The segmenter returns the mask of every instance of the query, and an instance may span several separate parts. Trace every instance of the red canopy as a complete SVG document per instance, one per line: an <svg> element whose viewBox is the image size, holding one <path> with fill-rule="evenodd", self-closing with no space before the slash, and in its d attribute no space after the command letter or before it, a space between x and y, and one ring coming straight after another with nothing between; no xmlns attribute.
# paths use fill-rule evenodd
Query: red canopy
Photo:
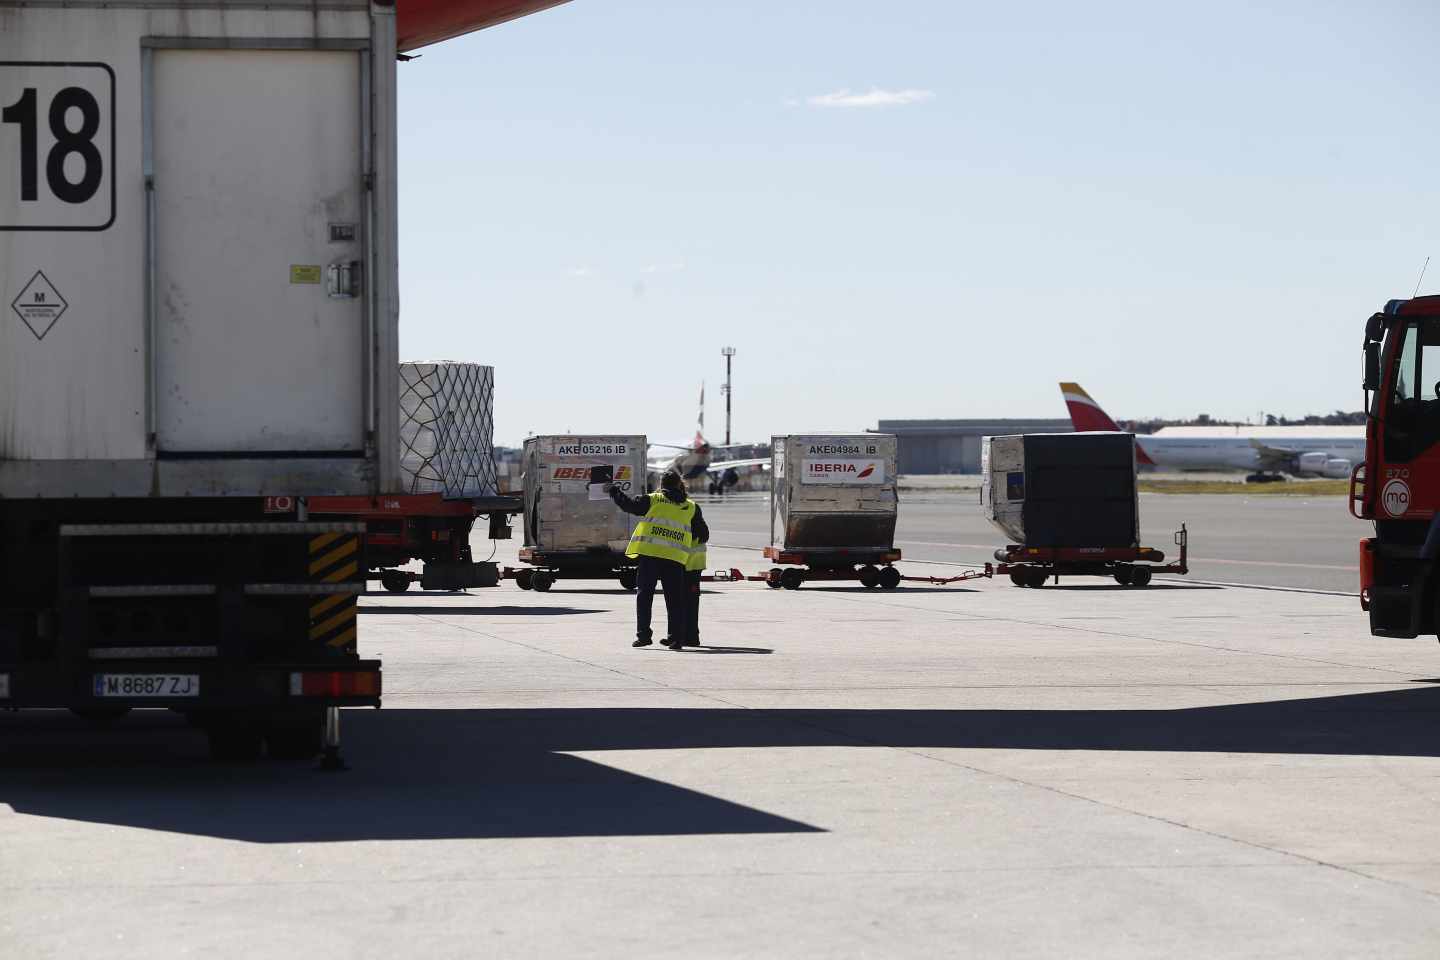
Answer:
<svg viewBox="0 0 1440 960"><path fill-rule="evenodd" d="M511 20L563 3L568 0L398 0L396 12L399 51L404 52Z"/></svg>

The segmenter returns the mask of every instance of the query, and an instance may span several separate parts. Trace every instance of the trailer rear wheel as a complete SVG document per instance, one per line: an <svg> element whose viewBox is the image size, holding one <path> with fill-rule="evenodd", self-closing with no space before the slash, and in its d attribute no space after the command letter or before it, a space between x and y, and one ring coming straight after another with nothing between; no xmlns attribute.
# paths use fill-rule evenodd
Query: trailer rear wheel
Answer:
<svg viewBox="0 0 1440 960"><path fill-rule="evenodd" d="M1009 570L1009 576L1013 585L1017 587L1023 587L1027 586L1025 571L1019 568Z"/></svg>
<svg viewBox="0 0 1440 960"><path fill-rule="evenodd" d="M207 727L210 753L213 760L221 762L250 763L259 759L263 740L263 732L255 717L247 714L236 714L214 718Z"/></svg>
<svg viewBox="0 0 1440 960"><path fill-rule="evenodd" d="M868 589L872 589L878 587L881 581L881 573L879 569L872 565L863 566L859 571L859 579L863 586Z"/></svg>
<svg viewBox="0 0 1440 960"><path fill-rule="evenodd" d="M1115 565L1113 572L1113 577L1117 583L1123 586L1129 586L1133 581L1133 577L1135 568L1123 564Z"/></svg>
<svg viewBox="0 0 1440 960"><path fill-rule="evenodd" d="M638 580L638 575L636 570L632 569L624 569L619 574L619 582L623 589L628 591L632 591L636 589Z"/></svg>
<svg viewBox="0 0 1440 960"><path fill-rule="evenodd" d="M536 572L532 579L532 586L534 590L541 592L549 592L555 581L554 575L544 572Z"/></svg>
<svg viewBox="0 0 1440 960"><path fill-rule="evenodd" d="M779 568L772 568L768 573L766 583L769 588L776 589L780 589L782 586L783 571Z"/></svg>
<svg viewBox="0 0 1440 960"><path fill-rule="evenodd" d="M881 587L886 590L893 590L897 588L901 581L901 574L895 567L886 567L879 571L879 582Z"/></svg>
<svg viewBox="0 0 1440 960"><path fill-rule="evenodd" d="M381 576L381 583L384 589L392 593L403 593L409 590L411 583L409 575L401 571L395 570L385 570Z"/></svg>
<svg viewBox="0 0 1440 960"><path fill-rule="evenodd" d="M323 707L304 709L279 711L270 717L264 736L266 747L271 758L277 760L308 760L318 755L322 748L324 721Z"/></svg>
<svg viewBox="0 0 1440 960"><path fill-rule="evenodd" d="M1026 572L1026 586L1034 588L1040 588L1045 586L1049 576L1048 572L1045 568L1035 567Z"/></svg>
<svg viewBox="0 0 1440 960"><path fill-rule="evenodd" d="M516 585L523 590L530 590L533 586L534 571L529 569L522 569L517 572L515 576Z"/></svg>
<svg viewBox="0 0 1440 960"><path fill-rule="evenodd" d="M780 581L782 587L789 590L799 590L804 580L804 575L800 570L791 568L783 571Z"/></svg>
<svg viewBox="0 0 1440 960"><path fill-rule="evenodd" d="M113 706L111 707L94 707L72 708L71 712L89 725L96 728L106 728L113 725L130 713L132 708L125 706Z"/></svg>
<svg viewBox="0 0 1440 960"><path fill-rule="evenodd" d="M1146 587L1150 582L1153 574L1148 566L1137 566L1133 568L1131 580L1132 585L1138 587Z"/></svg>

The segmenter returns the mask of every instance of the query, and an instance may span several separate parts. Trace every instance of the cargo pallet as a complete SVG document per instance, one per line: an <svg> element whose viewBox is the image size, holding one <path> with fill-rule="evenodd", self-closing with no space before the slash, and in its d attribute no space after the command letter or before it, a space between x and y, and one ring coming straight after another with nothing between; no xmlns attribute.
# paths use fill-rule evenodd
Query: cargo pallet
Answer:
<svg viewBox="0 0 1440 960"><path fill-rule="evenodd" d="M390 593L404 593L417 581L423 590L449 591L498 586L499 575L493 563L473 561L469 538L476 519L483 514L489 516L490 539L509 539L510 531L507 517L522 512L521 498L505 496L465 499L447 499L438 494L413 495L316 497L308 498L308 515L342 517L364 523L368 579L377 579ZM416 559L424 564L420 574L398 568Z"/></svg>
<svg viewBox="0 0 1440 960"><path fill-rule="evenodd" d="M1188 531L1183 523L1181 529L1174 534L1174 543L1181 549L1178 561L1163 566L1164 552L1149 547L1103 548L1059 548L1012 545L996 550L996 559L1000 561L994 573L1008 575L1015 586L1041 588L1053 577L1058 584L1060 575L1113 577L1121 586L1146 587L1156 573L1188 575Z"/></svg>
<svg viewBox="0 0 1440 960"><path fill-rule="evenodd" d="M764 582L772 589L798 590L803 583L810 581L858 581L867 589L881 588L887 590L897 589L903 581L940 585L994 576L993 566L987 562L982 569L970 570L953 577L921 577L904 575L891 564L901 559L901 552L897 550L874 552L840 551L788 551L771 545L764 549L764 556L775 563L789 565L789 569L773 568L764 574L747 577L751 581Z"/></svg>
<svg viewBox="0 0 1440 960"><path fill-rule="evenodd" d="M527 546L519 551L519 560L533 566L525 568L504 567L500 578L513 580L523 590L547 591L559 580L617 580L622 588L628 591L636 588L637 580L636 561L602 548L586 550L541 552Z"/></svg>

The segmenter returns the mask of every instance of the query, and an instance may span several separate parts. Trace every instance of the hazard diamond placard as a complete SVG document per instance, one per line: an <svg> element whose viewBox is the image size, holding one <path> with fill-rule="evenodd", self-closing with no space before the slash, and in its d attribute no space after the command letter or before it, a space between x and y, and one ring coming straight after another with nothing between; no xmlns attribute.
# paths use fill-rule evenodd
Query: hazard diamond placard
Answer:
<svg viewBox="0 0 1440 960"><path fill-rule="evenodd" d="M39 341L43 339L69 306L42 271L37 271L11 304L12 308Z"/></svg>

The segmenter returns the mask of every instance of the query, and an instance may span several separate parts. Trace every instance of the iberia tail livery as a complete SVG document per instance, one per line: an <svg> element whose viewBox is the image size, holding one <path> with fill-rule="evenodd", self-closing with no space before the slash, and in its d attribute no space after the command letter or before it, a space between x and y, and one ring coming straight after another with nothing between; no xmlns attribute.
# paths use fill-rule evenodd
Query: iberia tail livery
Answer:
<svg viewBox="0 0 1440 960"><path fill-rule="evenodd" d="M1071 382L1061 382L1060 387L1070 415L1074 429L1078 432L1108 431L1121 432L1121 428L1116 423L1079 384ZM1155 465L1153 461L1137 442L1136 449L1137 462L1146 465Z"/></svg>

